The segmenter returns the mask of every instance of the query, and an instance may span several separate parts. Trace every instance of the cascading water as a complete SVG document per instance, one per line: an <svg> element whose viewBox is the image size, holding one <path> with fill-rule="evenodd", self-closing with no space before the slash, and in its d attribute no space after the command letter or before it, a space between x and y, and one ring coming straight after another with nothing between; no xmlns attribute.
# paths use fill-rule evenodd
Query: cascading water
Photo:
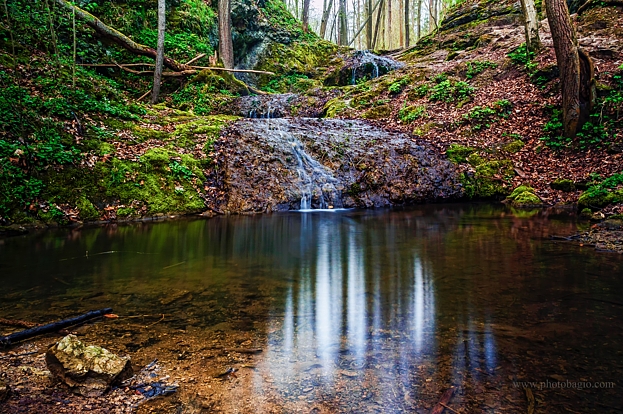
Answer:
<svg viewBox="0 0 623 414"><path fill-rule="evenodd" d="M288 142L291 147L293 156L296 161L296 170L299 180L298 190L300 191L300 210L323 209L343 208L341 190L343 187L338 180L332 175L330 171L307 153L303 144L295 135L286 131L282 128L282 124L288 121L283 119L275 119L271 120L268 116L267 127L278 134L282 140Z"/></svg>

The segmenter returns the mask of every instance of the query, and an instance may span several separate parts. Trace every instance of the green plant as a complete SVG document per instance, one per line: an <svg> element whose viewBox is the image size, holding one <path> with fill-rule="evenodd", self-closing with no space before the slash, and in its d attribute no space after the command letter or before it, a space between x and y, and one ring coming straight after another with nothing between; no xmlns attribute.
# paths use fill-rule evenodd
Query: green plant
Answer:
<svg viewBox="0 0 623 414"><path fill-rule="evenodd" d="M409 84L410 80L408 76L406 76L402 78L398 80L397 80L389 85L388 90L391 94L397 94L403 91L405 87Z"/></svg>
<svg viewBox="0 0 623 414"><path fill-rule="evenodd" d="M173 176L178 179L190 180L194 175L192 171L184 165L179 163L178 161L174 161L168 165Z"/></svg>
<svg viewBox="0 0 623 414"><path fill-rule="evenodd" d="M475 60L467 63L467 67L466 78L471 79L483 72L489 68L495 68L499 65L491 61L479 61Z"/></svg>
<svg viewBox="0 0 623 414"><path fill-rule="evenodd" d="M464 120L470 123L472 130L476 131L487 128L500 117L507 117L513 105L507 100L498 100L490 107L475 106L473 109L463 116Z"/></svg>
<svg viewBox="0 0 623 414"><path fill-rule="evenodd" d="M430 101L441 101L450 103L463 100L474 94L475 88L463 81L454 81L446 79L435 85L431 89L431 93L429 97Z"/></svg>
<svg viewBox="0 0 623 414"><path fill-rule="evenodd" d="M528 49L525 43L522 44L507 54L507 55L511 60L514 64L519 65L525 66L530 63L535 56L534 52Z"/></svg>
<svg viewBox="0 0 623 414"><path fill-rule="evenodd" d="M591 177L591 184L578 200L578 205L581 207L602 207L611 204L619 203L623 202L623 173L615 174L603 180L596 174Z"/></svg>
<svg viewBox="0 0 623 414"><path fill-rule="evenodd" d="M399 119L406 123L410 123L414 121L423 117L427 117L428 116L425 105L414 105L412 106L403 107L399 112Z"/></svg>

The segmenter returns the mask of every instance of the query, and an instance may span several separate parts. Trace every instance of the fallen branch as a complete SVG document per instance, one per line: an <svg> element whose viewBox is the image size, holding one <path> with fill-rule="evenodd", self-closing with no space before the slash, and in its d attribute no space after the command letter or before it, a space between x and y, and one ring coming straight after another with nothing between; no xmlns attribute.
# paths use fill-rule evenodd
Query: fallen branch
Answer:
<svg viewBox="0 0 623 414"><path fill-rule="evenodd" d="M238 73L253 73L260 74L275 75L274 72L246 69L229 69L221 67L192 66L193 65L185 64L189 68L181 72L190 72L190 69L197 69L190 74L196 73L200 70L207 70L222 71ZM148 63L121 64L113 63L111 64L81 64L77 66L92 67L118 67L132 73L143 75L152 75L154 71L136 71L128 70L125 68L145 66L153 67L156 65ZM171 76L184 76L182 75L171 75L178 72L166 72ZM196 58L188 62L192 63Z"/></svg>
<svg viewBox="0 0 623 414"><path fill-rule="evenodd" d="M194 58L185 63L186 65L190 65L200 59L206 56L206 55L207 54L204 53L200 54Z"/></svg>
<svg viewBox="0 0 623 414"><path fill-rule="evenodd" d="M450 401L454 393L455 389L456 388L452 387L448 389L442 394L442 395L440 399L433 409L431 410L430 414L442 414L445 409Z"/></svg>
<svg viewBox="0 0 623 414"><path fill-rule="evenodd" d="M91 311L85 314L75 317L48 324L35 327L9 335L0 338L0 344L7 346L13 343L34 337L36 336L61 330L70 326L76 325L112 312L112 308L101 309L103 310Z"/></svg>
<svg viewBox="0 0 623 414"><path fill-rule="evenodd" d="M613 0L601 0L599 1L589 0L579 7L577 13L579 15L581 14L592 6L596 6L598 5L602 7L605 6L623 6L623 1Z"/></svg>
<svg viewBox="0 0 623 414"><path fill-rule="evenodd" d="M88 12L74 5L66 0L56 0L56 3L73 13L93 29L101 36L113 42L135 54L149 57L155 60L157 53L155 49L135 42L124 34L113 28L108 26L96 17ZM168 68L177 72L181 72L187 70L187 66L165 56L163 64Z"/></svg>

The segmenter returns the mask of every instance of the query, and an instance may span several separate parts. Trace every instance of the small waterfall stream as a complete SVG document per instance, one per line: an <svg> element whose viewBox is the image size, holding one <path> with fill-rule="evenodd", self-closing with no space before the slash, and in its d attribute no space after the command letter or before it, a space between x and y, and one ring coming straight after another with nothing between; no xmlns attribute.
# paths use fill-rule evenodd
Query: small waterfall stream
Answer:
<svg viewBox="0 0 623 414"><path fill-rule="evenodd" d="M342 208L342 186L337 178L335 178L329 170L307 153L303 144L295 135L285 130L282 124L288 121L283 119L271 119L268 117L266 121L267 129L271 129L279 135L282 140L290 144L293 156L296 161L296 170L299 180L298 189L300 193L300 206L299 210L326 209Z"/></svg>

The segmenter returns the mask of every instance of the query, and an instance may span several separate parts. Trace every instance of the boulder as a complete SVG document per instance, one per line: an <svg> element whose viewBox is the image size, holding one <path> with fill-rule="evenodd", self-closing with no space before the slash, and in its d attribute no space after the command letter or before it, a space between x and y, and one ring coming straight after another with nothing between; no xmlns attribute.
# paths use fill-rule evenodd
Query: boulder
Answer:
<svg viewBox="0 0 623 414"><path fill-rule="evenodd" d="M68 335L50 347L46 353L46 363L53 376L69 386L76 392L86 397L100 396L109 388L112 383L128 378L132 375L132 370L129 357L120 357L99 346L87 346L74 335Z"/></svg>

